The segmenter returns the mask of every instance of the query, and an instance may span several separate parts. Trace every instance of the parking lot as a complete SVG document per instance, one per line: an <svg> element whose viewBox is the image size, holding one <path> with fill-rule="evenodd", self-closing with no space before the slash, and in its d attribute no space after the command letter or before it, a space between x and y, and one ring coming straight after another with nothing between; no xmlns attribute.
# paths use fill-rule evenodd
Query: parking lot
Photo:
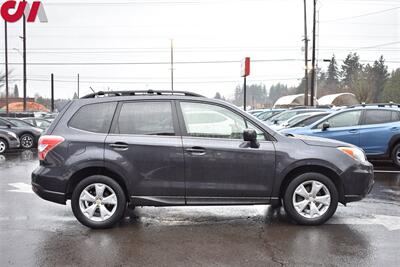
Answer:
<svg viewBox="0 0 400 267"><path fill-rule="evenodd" d="M268 206L201 207L136 208L133 212L128 212L125 219L115 228L107 230L90 230L76 221L69 207L55 204L45 201L33 194L30 187L30 173L37 165L36 150L24 150L0 155L0 227L0 266L126 266L130 265L147 266L244 266L320 265L329 266L397 266L400 259L399 249L400 231L400 173L387 162L376 162L376 183L370 195L361 202L350 203L346 209L341 204L335 216L325 225L313 227L300 226L289 223L283 210L273 210Z"/></svg>

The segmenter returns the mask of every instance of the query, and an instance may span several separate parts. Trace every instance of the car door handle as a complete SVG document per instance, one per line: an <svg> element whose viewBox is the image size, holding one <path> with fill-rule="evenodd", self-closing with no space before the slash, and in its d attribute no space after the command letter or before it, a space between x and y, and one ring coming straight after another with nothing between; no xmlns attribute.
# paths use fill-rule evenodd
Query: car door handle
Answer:
<svg viewBox="0 0 400 267"><path fill-rule="evenodd" d="M204 155L206 153L206 149L201 147L191 147L193 148L189 148L185 149L185 151L191 154L198 155Z"/></svg>
<svg viewBox="0 0 400 267"><path fill-rule="evenodd" d="M109 146L114 149L117 150L127 150L129 146L128 145L128 144L121 142L118 142L114 143L109 145Z"/></svg>
<svg viewBox="0 0 400 267"><path fill-rule="evenodd" d="M353 129L348 131L351 133L358 133L358 130L357 129Z"/></svg>

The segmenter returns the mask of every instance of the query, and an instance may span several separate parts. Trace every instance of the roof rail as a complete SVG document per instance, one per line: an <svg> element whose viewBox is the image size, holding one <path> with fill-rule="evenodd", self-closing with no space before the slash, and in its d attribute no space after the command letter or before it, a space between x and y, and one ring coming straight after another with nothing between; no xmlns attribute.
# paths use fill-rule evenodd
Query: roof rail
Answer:
<svg viewBox="0 0 400 267"><path fill-rule="evenodd" d="M365 103L349 106L349 108L360 107L372 106L385 107L389 106L390 107L399 107L400 109L400 104L398 103L388 102L390 103L375 103L365 104Z"/></svg>
<svg viewBox="0 0 400 267"><path fill-rule="evenodd" d="M111 96L130 96L141 95L139 96L148 95L179 95L195 97L204 97L204 96L194 93L183 91L167 91L163 90L159 91L149 90L139 90L137 91L101 91L86 95L86 96L81 97L81 99L94 98L98 97Z"/></svg>

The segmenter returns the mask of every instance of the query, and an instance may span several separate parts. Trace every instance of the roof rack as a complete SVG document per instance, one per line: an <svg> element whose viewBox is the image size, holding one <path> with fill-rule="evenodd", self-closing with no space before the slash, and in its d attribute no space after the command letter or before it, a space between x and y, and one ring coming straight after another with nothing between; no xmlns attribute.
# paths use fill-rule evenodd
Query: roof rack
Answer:
<svg viewBox="0 0 400 267"><path fill-rule="evenodd" d="M389 106L390 107L399 107L400 109L400 104L398 103L388 102L390 103L372 103L368 104L364 103L356 105L349 106L349 108L360 107L372 106L385 107Z"/></svg>
<svg viewBox="0 0 400 267"><path fill-rule="evenodd" d="M183 91L167 91L163 90L159 91L149 90L140 90L138 91L101 91L86 95L86 96L81 97L81 99L94 98L98 97L113 96L132 96L141 95L139 96L148 95L179 95L195 97L204 97L204 96L194 93Z"/></svg>

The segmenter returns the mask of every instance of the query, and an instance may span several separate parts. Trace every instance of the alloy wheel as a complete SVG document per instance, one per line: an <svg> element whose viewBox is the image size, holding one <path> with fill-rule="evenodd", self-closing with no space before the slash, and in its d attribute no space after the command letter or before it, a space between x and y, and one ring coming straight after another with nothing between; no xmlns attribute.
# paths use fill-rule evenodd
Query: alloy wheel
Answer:
<svg viewBox="0 0 400 267"><path fill-rule="evenodd" d="M0 153L6 152L5 151L7 147L6 143L2 140L0 140Z"/></svg>
<svg viewBox="0 0 400 267"><path fill-rule="evenodd" d="M396 158L398 163L400 163L400 147L398 147L398 148L395 154L396 154Z"/></svg>
<svg viewBox="0 0 400 267"><path fill-rule="evenodd" d="M319 218L325 214L328 210L330 206L331 202L331 196L329 191L327 187L322 183L318 181L313 180L309 180L300 184L296 189L293 194L292 201L293 206L298 214L308 219L315 219Z"/></svg>
<svg viewBox="0 0 400 267"><path fill-rule="evenodd" d="M117 196L112 188L102 183L96 183L88 185L81 193L79 199L79 204L81 212L91 221L100 222L106 221L108 219L114 214L117 208L118 202Z"/></svg>
<svg viewBox="0 0 400 267"><path fill-rule="evenodd" d="M21 145L24 148L32 148L33 146L34 141L32 136L30 135L24 135L23 137L22 135L21 141L20 139Z"/></svg>

